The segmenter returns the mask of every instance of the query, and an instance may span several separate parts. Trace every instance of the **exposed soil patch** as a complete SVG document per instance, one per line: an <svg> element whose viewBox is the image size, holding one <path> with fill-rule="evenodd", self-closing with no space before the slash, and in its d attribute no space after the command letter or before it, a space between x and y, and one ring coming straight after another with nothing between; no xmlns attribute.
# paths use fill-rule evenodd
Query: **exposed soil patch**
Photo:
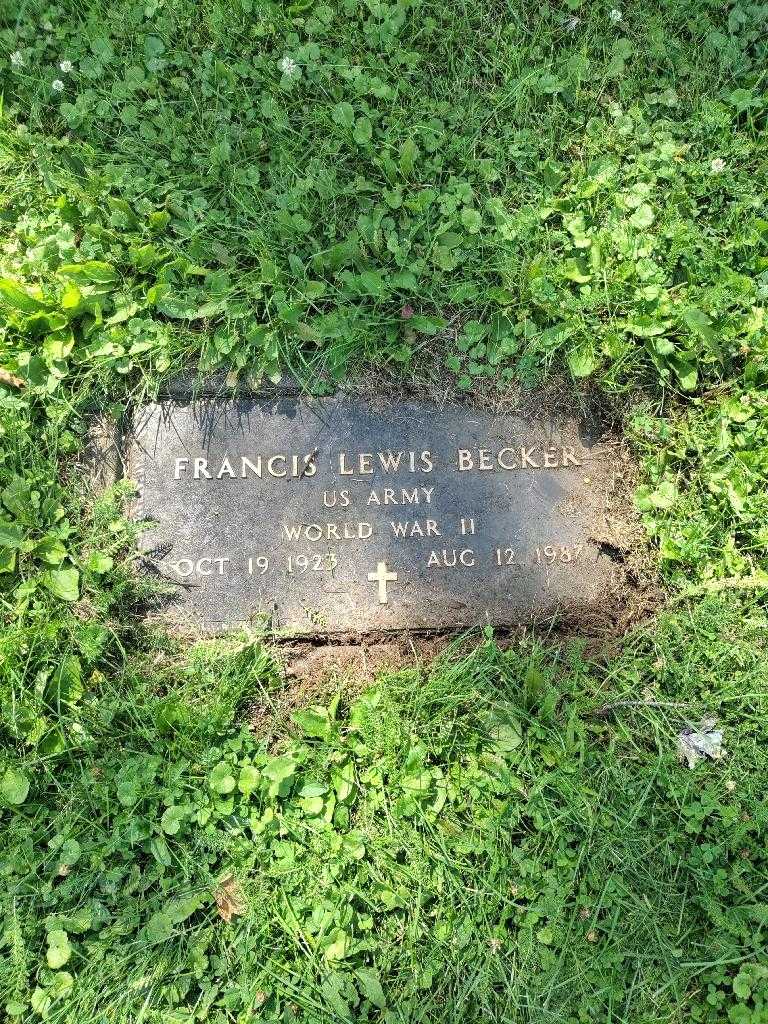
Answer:
<svg viewBox="0 0 768 1024"><path fill-rule="evenodd" d="M255 702L245 709L245 717L253 731L260 735L278 733L293 711L313 703L325 703L341 690L348 701L384 674L411 670L417 678L429 671L438 657L459 657L470 652L478 644L478 630L460 636L449 633L434 633L423 635L401 633L391 637L349 636L343 639L291 641L276 644L274 654L284 673L284 686L267 702ZM512 642L512 635L501 637L501 645Z"/></svg>
<svg viewBox="0 0 768 1024"><path fill-rule="evenodd" d="M429 635L400 634L387 638L361 636L342 643L301 642L281 645L276 649L285 666L285 677L298 683L311 679L325 679L333 683L341 678L355 677L364 683L370 682L383 671L399 671L405 669L420 668L427 665L442 653L451 639L451 635L433 633ZM476 640L476 633L467 635L465 646L470 648Z"/></svg>
<svg viewBox="0 0 768 1024"><path fill-rule="evenodd" d="M389 640L359 638L356 642L319 644L309 641L280 645L275 652L278 662L283 666L285 685L270 704L255 703L247 709L246 715L251 729L259 734L274 731L277 720L285 720L295 710L308 704L326 702L342 687L346 698L352 697L371 683L381 673L406 669L421 669L440 654L445 645L437 638L416 638L400 636Z"/></svg>

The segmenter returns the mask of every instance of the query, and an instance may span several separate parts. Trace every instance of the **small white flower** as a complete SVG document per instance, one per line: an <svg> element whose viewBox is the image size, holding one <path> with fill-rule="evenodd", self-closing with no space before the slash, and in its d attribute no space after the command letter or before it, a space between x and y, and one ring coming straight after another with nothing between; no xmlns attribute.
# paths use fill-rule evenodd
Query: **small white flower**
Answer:
<svg viewBox="0 0 768 1024"><path fill-rule="evenodd" d="M279 66L283 74L290 77L296 74L298 70L298 66L291 56L284 56L279 63Z"/></svg>
<svg viewBox="0 0 768 1024"><path fill-rule="evenodd" d="M19 51L14 51L10 56L10 62L13 67L20 67L24 66L23 54Z"/></svg>
<svg viewBox="0 0 768 1024"><path fill-rule="evenodd" d="M618 23L622 20L623 16L621 11L615 8L609 12L609 16L610 20L614 23Z"/></svg>
<svg viewBox="0 0 768 1024"><path fill-rule="evenodd" d="M64 90L64 82L59 79L55 79L52 83L52 89L56 92L60 92Z"/></svg>
<svg viewBox="0 0 768 1024"><path fill-rule="evenodd" d="M69 73L73 71L74 67L73 63L70 60L66 59L60 62L59 65L60 70L64 73Z"/></svg>
<svg viewBox="0 0 768 1024"><path fill-rule="evenodd" d="M572 15L566 19L565 24L566 31L573 32L576 30L580 23L581 19L577 15Z"/></svg>
<svg viewBox="0 0 768 1024"><path fill-rule="evenodd" d="M712 160L710 165L712 173L720 173L724 171L726 167L726 161L719 157Z"/></svg>

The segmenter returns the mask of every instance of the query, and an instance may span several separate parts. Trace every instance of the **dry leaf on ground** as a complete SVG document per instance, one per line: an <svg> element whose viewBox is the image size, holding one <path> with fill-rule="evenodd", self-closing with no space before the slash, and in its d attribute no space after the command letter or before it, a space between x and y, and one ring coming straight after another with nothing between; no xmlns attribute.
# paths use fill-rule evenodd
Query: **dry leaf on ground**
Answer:
<svg viewBox="0 0 768 1024"><path fill-rule="evenodd" d="M21 389L25 386L25 381L21 378L13 374L6 369L0 368L0 384L4 384L10 386Z"/></svg>
<svg viewBox="0 0 768 1024"><path fill-rule="evenodd" d="M229 923L233 917L242 915L245 909L243 900L236 879L230 874L220 881L214 892L214 897L219 914L224 921Z"/></svg>

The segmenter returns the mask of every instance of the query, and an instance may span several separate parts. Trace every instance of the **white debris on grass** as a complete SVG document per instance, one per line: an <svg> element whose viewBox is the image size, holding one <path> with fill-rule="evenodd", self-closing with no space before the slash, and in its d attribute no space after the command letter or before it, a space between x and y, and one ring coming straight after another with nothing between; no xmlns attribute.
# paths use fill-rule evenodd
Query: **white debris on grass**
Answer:
<svg viewBox="0 0 768 1024"><path fill-rule="evenodd" d="M717 719L712 717L703 719L697 726L688 726L678 734L678 755L681 761L687 762L687 767L692 768L701 760L708 757L714 760L720 759L726 755L726 751L723 745L723 731L717 729Z"/></svg>

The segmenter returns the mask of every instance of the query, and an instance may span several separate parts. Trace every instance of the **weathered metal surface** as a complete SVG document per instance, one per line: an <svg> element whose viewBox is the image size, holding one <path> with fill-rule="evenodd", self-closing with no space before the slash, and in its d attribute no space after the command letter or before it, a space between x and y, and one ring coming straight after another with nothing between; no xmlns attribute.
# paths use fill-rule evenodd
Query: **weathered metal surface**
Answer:
<svg viewBox="0 0 768 1024"><path fill-rule="evenodd" d="M593 528L611 484L611 451L592 441L576 421L495 416L461 406L443 408L420 402L400 404L339 398L310 400L294 398L203 400L188 405L170 402L146 406L136 418L128 467L139 483L138 515L157 521L143 533L143 547L157 569L177 584L167 612L208 634L261 619L276 628L306 633L468 627L483 622L506 626L547 616L599 609L610 589L614 564L602 554Z"/></svg>

